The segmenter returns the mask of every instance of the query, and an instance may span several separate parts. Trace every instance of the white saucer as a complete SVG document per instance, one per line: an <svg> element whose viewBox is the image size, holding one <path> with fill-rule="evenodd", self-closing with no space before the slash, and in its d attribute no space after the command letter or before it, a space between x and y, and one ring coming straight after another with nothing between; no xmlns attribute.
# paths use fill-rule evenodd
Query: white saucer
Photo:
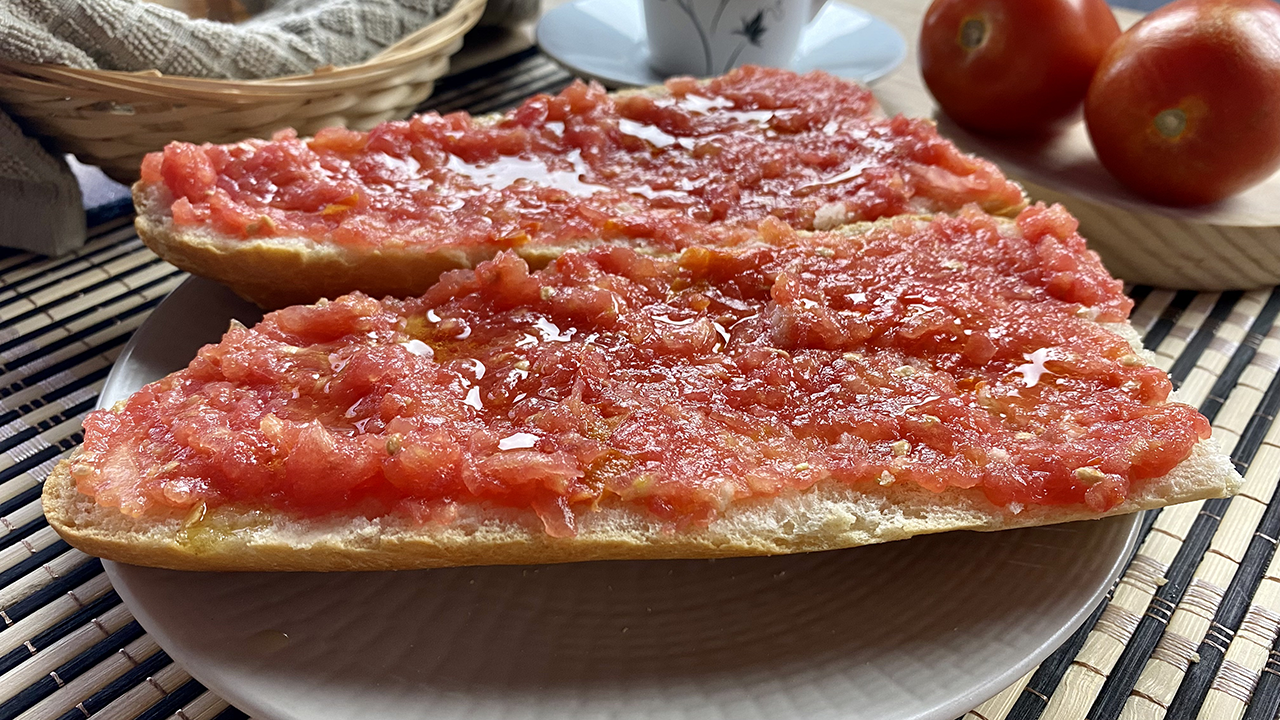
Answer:
<svg viewBox="0 0 1280 720"><path fill-rule="evenodd" d="M544 52L576 74L595 79L610 87L660 84L664 78L649 68L642 0L575 0L551 10L539 22L536 33L538 42ZM869 83L886 75L905 59L907 48L904 39L892 26L860 9L830 0L805 31L790 69L800 72L822 70L843 78Z"/></svg>

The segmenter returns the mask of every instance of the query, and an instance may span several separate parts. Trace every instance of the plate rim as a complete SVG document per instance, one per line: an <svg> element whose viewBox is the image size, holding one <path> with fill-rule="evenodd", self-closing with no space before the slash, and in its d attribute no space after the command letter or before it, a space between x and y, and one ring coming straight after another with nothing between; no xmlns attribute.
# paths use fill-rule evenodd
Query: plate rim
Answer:
<svg viewBox="0 0 1280 720"><path fill-rule="evenodd" d="M951 720L964 715L1012 685L1065 643L1083 624L1113 589L1137 548L1143 512L1122 516L1116 516L1092 522L1128 523L1129 527L1106 575L1106 581L1095 587L1088 600L1075 611L1070 619L1021 660L1004 671L973 687L969 691L910 719L915 720ZM113 587L136 620L164 651L192 677L233 706L248 713L258 720L280 720L268 707L259 705L254 695L242 695L232 683L223 684L221 676L211 678L205 671L216 674L215 670L190 661L186 646L177 642L164 630L165 624L157 620L135 593L129 577L131 566L103 559L103 567Z"/></svg>
<svg viewBox="0 0 1280 720"><path fill-rule="evenodd" d="M937 715L937 720L960 717L994 697L1036 667L1066 642L1084 623L1109 595L1118 582L1136 554L1143 524L1142 520L1148 511L1139 512L1084 522L1127 522L1129 527L1120 551L1114 558L1106 576L1107 580L1095 589L1088 602L1075 612L1070 620L1052 635L1022 662L977 688L961 699L965 702L957 702L947 707L948 713ZM919 720L934 720L932 717Z"/></svg>

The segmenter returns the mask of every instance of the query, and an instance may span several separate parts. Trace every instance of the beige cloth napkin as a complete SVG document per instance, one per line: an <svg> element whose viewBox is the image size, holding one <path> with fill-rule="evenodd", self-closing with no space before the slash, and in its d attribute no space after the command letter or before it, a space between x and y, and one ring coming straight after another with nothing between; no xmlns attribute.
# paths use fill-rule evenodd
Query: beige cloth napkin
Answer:
<svg viewBox="0 0 1280 720"><path fill-rule="evenodd" d="M46 152L38 142L23 135L21 129L4 113L0 112L0 245L48 255L58 255L84 245L86 229L81 194L76 178L61 157Z"/></svg>

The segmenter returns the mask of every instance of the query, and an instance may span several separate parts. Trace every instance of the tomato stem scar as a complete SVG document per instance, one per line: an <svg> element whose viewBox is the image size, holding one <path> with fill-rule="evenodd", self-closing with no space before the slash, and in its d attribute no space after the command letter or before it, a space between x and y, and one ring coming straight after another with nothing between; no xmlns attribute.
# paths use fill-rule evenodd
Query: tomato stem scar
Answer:
<svg viewBox="0 0 1280 720"><path fill-rule="evenodd" d="M1185 112L1178 108L1169 108L1158 113L1153 119L1153 123L1157 131L1166 138L1175 139L1183 133L1187 124L1187 117Z"/></svg>
<svg viewBox="0 0 1280 720"><path fill-rule="evenodd" d="M988 31L989 27L985 17L971 17L965 19L961 24L957 39L962 48L966 50L974 50L984 45L989 35Z"/></svg>

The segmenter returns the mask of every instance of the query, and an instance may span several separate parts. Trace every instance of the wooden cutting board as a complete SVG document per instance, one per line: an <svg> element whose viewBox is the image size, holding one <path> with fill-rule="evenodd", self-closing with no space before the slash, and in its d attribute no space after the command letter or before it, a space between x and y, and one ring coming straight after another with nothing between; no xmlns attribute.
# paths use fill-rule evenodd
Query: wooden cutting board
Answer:
<svg viewBox="0 0 1280 720"><path fill-rule="evenodd" d="M1014 143L979 138L960 129L939 112L920 76L916 54L920 24L929 0L860 0L859 5L895 25L908 41L909 55L902 68L873 88L888 112L937 118L940 131L964 149L997 162L1010 177L1022 183L1033 200L1062 203L1080 220L1081 232L1114 275L1136 284L1203 290L1250 289L1280 284L1280 174L1244 193L1217 204L1195 208L1170 208L1149 203L1124 189L1097 163L1082 122L1051 141ZM1116 15L1123 28L1129 26L1141 15L1117 8Z"/></svg>
<svg viewBox="0 0 1280 720"><path fill-rule="evenodd" d="M1114 180L1097 161L1082 123L1050 141L1038 143L995 142L966 133L943 116L938 118L940 130L963 148L999 163L1009 176L1022 183L1032 199L1064 204L1079 219L1081 233L1102 257L1110 272L1132 283L1202 290L1249 289L1280 284L1280 174L1241 194L1215 204L1193 208L1178 208L1155 205L1131 193Z"/></svg>

